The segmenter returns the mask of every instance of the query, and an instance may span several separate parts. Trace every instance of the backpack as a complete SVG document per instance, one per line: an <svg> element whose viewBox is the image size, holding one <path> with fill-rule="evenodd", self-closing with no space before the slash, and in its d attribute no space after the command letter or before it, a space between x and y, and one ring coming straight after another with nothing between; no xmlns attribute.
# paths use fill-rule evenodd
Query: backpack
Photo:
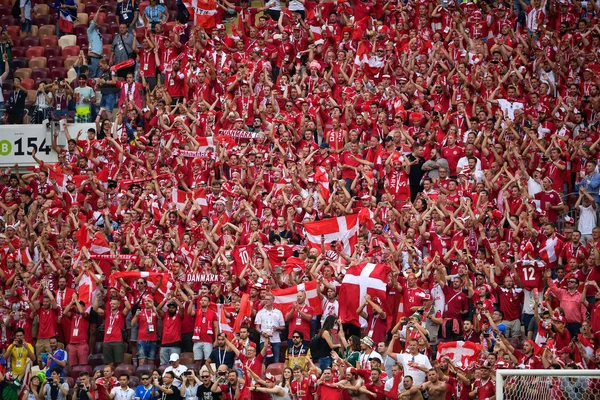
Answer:
<svg viewBox="0 0 600 400"><path fill-rule="evenodd" d="M20 20L21 16L21 13L20 0L15 0L12 10L12 15L15 19ZM30 0L25 1L25 5L27 5L27 2L28 4Z"/></svg>

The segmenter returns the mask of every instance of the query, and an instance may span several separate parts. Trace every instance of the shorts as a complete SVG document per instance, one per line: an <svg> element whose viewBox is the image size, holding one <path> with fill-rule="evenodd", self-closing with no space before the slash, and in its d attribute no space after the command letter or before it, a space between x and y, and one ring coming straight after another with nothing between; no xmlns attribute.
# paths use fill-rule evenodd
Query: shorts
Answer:
<svg viewBox="0 0 600 400"><path fill-rule="evenodd" d="M32 24L31 20L27 19L26 18L25 22L21 22L20 25L20 31L26 33L30 33L32 30Z"/></svg>
<svg viewBox="0 0 600 400"><path fill-rule="evenodd" d="M105 93L107 94L102 94L102 97L100 103L100 108L104 107L107 111L112 112L114 108L116 103L117 97L116 93Z"/></svg>
<svg viewBox="0 0 600 400"><path fill-rule="evenodd" d="M121 341L117 342L103 342L103 355L105 364L120 364L124 362L124 357L125 347L124 342Z"/></svg>
<svg viewBox="0 0 600 400"><path fill-rule="evenodd" d="M213 349L213 347L212 343L204 342L195 342L193 345L193 349L194 359L195 361L204 360L208 359Z"/></svg>
<svg viewBox="0 0 600 400"><path fill-rule="evenodd" d="M154 360L156 357L157 347L157 343L153 341L137 341L137 355L139 359L143 359Z"/></svg>

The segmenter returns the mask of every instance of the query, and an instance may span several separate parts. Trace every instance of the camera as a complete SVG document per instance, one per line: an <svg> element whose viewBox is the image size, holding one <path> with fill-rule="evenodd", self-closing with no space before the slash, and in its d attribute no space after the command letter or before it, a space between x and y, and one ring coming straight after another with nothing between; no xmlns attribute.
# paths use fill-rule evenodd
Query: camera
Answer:
<svg viewBox="0 0 600 400"><path fill-rule="evenodd" d="M226 376L226 372L224 371L219 371L218 374L218 376L222 377Z"/></svg>
<svg viewBox="0 0 600 400"><path fill-rule="evenodd" d="M185 371L183 374L184 376L188 376L192 375L192 372L188 370L189 371Z"/></svg>

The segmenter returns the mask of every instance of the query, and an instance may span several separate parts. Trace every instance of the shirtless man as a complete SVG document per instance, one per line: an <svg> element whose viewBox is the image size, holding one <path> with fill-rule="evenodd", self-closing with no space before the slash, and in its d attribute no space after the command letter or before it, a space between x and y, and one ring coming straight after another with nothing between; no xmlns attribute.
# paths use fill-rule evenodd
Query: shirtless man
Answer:
<svg viewBox="0 0 600 400"><path fill-rule="evenodd" d="M447 384L439 379L439 375L435 369L430 369L427 373L428 381L421 385L420 389L427 392L430 400L443 400L446 398Z"/></svg>
<svg viewBox="0 0 600 400"><path fill-rule="evenodd" d="M347 390L351 400L370 400L369 396L374 397L378 396L376 394L368 390L365 386L363 378L359 376L354 368L347 368L346 373L345 379L338 382L333 385Z"/></svg>
<svg viewBox="0 0 600 400"><path fill-rule="evenodd" d="M420 390L418 386L413 386L413 379L410 375L406 375L403 380L404 387L404 391L399 394L399 399L418 400L424 400Z"/></svg>

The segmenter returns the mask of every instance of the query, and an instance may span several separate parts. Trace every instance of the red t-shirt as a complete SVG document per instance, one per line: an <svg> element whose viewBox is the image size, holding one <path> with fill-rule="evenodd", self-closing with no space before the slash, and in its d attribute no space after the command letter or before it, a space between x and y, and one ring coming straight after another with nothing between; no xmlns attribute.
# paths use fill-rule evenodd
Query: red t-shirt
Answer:
<svg viewBox="0 0 600 400"><path fill-rule="evenodd" d="M169 344L174 343L181 341L182 326L183 319L178 312L172 318L167 312L163 319L163 326L162 345L165 346Z"/></svg>
<svg viewBox="0 0 600 400"><path fill-rule="evenodd" d="M306 321L300 316L299 312L293 312L292 318L289 322L289 330L288 339L291 339L294 331L298 331L303 333L303 338L310 338L310 321ZM314 310L309 304L304 304L301 310L304 313L308 314L312 317L314 314ZM286 316L293 309L293 305L286 310Z"/></svg>
<svg viewBox="0 0 600 400"><path fill-rule="evenodd" d="M121 342L123 339L122 334L122 330L125 325L125 318L123 315L122 310L119 310L113 313L109 310L104 314L105 320L105 327L104 342Z"/></svg>
<svg viewBox="0 0 600 400"><path fill-rule="evenodd" d="M218 321L217 316L215 312L209 309L207 311L203 311L197 308L196 313L194 328L194 334L192 338L194 342L204 342L213 343L215 339L214 324L215 321Z"/></svg>
<svg viewBox="0 0 600 400"><path fill-rule="evenodd" d="M139 328L138 331L138 341L157 341L158 338L157 333L158 326L157 325L157 314L152 310L145 309L141 309L140 313L137 320Z"/></svg>
<svg viewBox="0 0 600 400"><path fill-rule="evenodd" d="M97 400L109 400L109 398L106 392L110 393L110 392L114 387L118 387L119 385L118 381L115 377L111 377L109 381L109 384L107 390L105 391L103 387L104 384L106 380L104 377L101 377L96 380L96 384L97 390L96 389L97 396Z"/></svg>
<svg viewBox="0 0 600 400"><path fill-rule="evenodd" d="M89 315L87 313L83 315L78 314L74 314L71 320L71 329L70 344L88 344Z"/></svg>
<svg viewBox="0 0 600 400"><path fill-rule="evenodd" d="M475 381L474 389L477 393L477 400L483 400L495 396L495 386L490 377L485 383L484 383L479 380Z"/></svg>
<svg viewBox="0 0 600 400"><path fill-rule="evenodd" d="M38 309L39 322L39 326L38 339L48 339L53 336L56 336L58 332L58 326L59 310L51 308L47 309L43 308Z"/></svg>

